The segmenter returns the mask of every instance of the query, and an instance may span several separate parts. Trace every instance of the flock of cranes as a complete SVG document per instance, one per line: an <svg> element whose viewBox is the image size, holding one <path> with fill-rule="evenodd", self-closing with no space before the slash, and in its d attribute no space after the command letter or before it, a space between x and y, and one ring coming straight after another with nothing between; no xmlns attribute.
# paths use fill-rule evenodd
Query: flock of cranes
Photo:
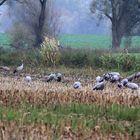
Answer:
<svg viewBox="0 0 140 140"><path fill-rule="evenodd" d="M96 79L96 84L93 88L93 90L103 90L105 86L105 85L107 82L116 83L116 84L118 88L122 88L124 87L129 88L133 90L137 90L138 92L139 88L138 84L134 83L129 81L129 78L125 78L123 79L118 72L110 72L108 73L102 75L104 76L97 76ZM135 77L132 78L138 78L139 76Z"/></svg>
<svg viewBox="0 0 140 140"><path fill-rule="evenodd" d="M136 78L140 77L140 72L134 74L129 76L126 78L121 77L120 73L116 72L109 72L107 73L106 73L101 76L97 76L96 78L96 82L94 86L93 85L93 90L102 90L104 89L107 82L114 83L116 84L118 88L129 88L133 90L139 91L139 87L138 84L131 82L129 82ZM62 81L62 77L63 77L61 73L56 73L58 74L52 73L49 75L44 77L46 82L48 82L55 81L60 82ZM77 80L79 81L74 82L73 87L75 89L79 89L83 86L82 85L80 81L80 79ZM24 67L24 65L22 64L16 68L13 72L14 74L22 72L22 71ZM31 76L28 75L24 77L24 79L27 83L31 83L32 81L32 80ZM0 69L3 69L5 71L10 71L10 68L6 66L1 66Z"/></svg>

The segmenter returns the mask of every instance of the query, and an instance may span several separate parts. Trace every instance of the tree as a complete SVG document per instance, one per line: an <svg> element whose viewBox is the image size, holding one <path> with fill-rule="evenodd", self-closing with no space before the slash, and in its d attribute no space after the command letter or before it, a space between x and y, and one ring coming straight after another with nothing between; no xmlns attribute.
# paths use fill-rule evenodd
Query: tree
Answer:
<svg viewBox="0 0 140 140"><path fill-rule="evenodd" d="M39 0L40 2L41 9L40 12L38 22L38 24L36 24L35 32L36 34L36 39L35 46L39 46L43 41L43 29L45 22L45 12L47 0Z"/></svg>
<svg viewBox="0 0 140 140"><path fill-rule="evenodd" d="M121 43L122 38L126 35L129 35L130 33L140 20L140 1L138 0L99 0L93 0L90 8L92 13L98 13L100 16L100 18L106 17L111 21L112 27L112 48L119 48Z"/></svg>
<svg viewBox="0 0 140 140"><path fill-rule="evenodd" d="M1 7L4 3L8 2L11 2L10 0L0 0L0 5ZM12 3L14 1L16 1L21 3L25 0L13 0Z"/></svg>
<svg viewBox="0 0 140 140"><path fill-rule="evenodd" d="M4 4L7 0L1 0L0 2L0 6Z"/></svg>
<svg viewBox="0 0 140 140"><path fill-rule="evenodd" d="M59 26L59 12L56 12L56 10L53 2L55 1L53 0L36 0L38 1L30 0L23 0L25 1L19 4L18 5L17 2L15 6L11 7L11 9L13 13L12 15L15 15L16 19L16 23L17 21L17 20L22 24L28 28L29 32L33 34L34 36L34 46L36 47L40 47L40 45L43 41L44 40L44 36L53 36L53 37L57 35Z"/></svg>

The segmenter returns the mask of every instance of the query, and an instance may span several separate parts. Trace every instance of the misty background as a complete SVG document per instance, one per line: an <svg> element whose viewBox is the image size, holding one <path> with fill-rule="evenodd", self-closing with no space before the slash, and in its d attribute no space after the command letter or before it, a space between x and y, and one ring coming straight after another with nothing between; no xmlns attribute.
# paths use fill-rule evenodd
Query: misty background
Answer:
<svg viewBox="0 0 140 140"><path fill-rule="evenodd" d="M55 4L56 10L60 13L61 13L60 21L61 23L60 30L60 34L86 34L105 35L110 35L111 33L110 29L111 29L110 23L109 20L105 19L101 20L103 21L99 23L98 18L95 16L93 17L90 11L89 6L91 0L55 0ZM0 7L0 32L5 32L9 30L13 24L15 17L13 17L9 11L8 6L4 5Z"/></svg>

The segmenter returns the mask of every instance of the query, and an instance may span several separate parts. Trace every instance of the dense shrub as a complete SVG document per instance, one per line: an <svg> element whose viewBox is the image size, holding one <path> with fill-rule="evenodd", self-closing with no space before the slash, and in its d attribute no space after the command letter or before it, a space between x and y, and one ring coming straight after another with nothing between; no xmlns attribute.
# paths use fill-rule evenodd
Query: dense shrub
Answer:
<svg viewBox="0 0 140 140"><path fill-rule="evenodd" d="M65 49L61 48L60 50L60 54L61 54L56 61L58 65L62 65L68 67L76 68L87 67L92 67L93 69L98 68L110 70L115 69L121 71L139 71L140 69L140 63L139 65L140 60L140 56L135 54L113 53L95 50L87 49L73 49L69 48ZM23 60L25 61L23 62L30 66L37 66L46 65L49 63L42 60L42 55L41 55L39 50L37 49L28 49L28 51L7 50L1 49L0 50L0 65L16 65ZM50 63L51 60L46 60ZM42 52L43 54L43 49Z"/></svg>
<svg viewBox="0 0 140 140"><path fill-rule="evenodd" d="M25 50L23 51L24 50L20 51L18 48L18 50L12 49L13 50L9 49L6 49L0 48L0 65L12 66L19 65L21 63L22 59L26 65L33 66L37 66L41 64L42 63L41 61L41 57L38 50L32 49Z"/></svg>
<svg viewBox="0 0 140 140"><path fill-rule="evenodd" d="M62 52L60 53L64 54L61 56L61 64L72 67L79 67L77 68L83 67L89 65L88 60L88 58L87 53L83 52L82 50L76 49L70 49L66 50L68 49L64 49L60 51Z"/></svg>
<svg viewBox="0 0 140 140"><path fill-rule="evenodd" d="M125 54L106 54L102 56L101 56L100 60L102 64L102 67L108 69L118 69L122 71L129 71L134 70L136 69L136 65L138 62L139 61L135 59L137 58L133 55Z"/></svg>
<svg viewBox="0 0 140 140"><path fill-rule="evenodd" d="M119 53L115 53L103 51L101 53L101 50L94 50L86 49L88 50L80 49L64 49L61 58L61 64L66 65L64 66L77 67L84 67L89 66L95 68L99 68L111 70L112 69L117 69L121 71L131 71L138 70L140 69L139 60L140 62L140 57L136 57L135 55L131 54Z"/></svg>
<svg viewBox="0 0 140 140"><path fill-rule="evenodd" d="M136 64L138 63L135 56L127 54L125 55L120 55L118 58L117 56L118 62L119 67L117 67L123 71L130 71L135 69L136 68Z"/></svg>
<svg viewBox="0 0 140 140"><path fill-rule="evenodd" d="M20 56L19 54L14 51L10 49L6 50L8 49L4 49L0 48L0 65L10 65L10 66L18 63L16 62L19 60Z"/></svg>
<svg viewBox="0 0 140 140"><path fill-rule="evenodd" d="M15 23L11 29L10 29L9 33L11 36L11 43L12 47L18 49L23 50L28 48L32 46L33 46L35 38L36 37L32 34L30 32L28 28L23 25L25 24L19 23Z"/></svg>

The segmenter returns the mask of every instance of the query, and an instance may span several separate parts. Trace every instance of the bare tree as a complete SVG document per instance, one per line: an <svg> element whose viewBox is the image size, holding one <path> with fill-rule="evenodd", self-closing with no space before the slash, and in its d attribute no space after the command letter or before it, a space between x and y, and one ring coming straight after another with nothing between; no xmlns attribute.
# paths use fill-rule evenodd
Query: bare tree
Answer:
<svg viewBox="0 0 140 140"><path fill-rule="evenodd" d="M39 47L42 42L43 42L44 38L44 36L48 35L49 36L56 36L59 31L58 29L59 27L59 17L60 17L58 13L55 8L54 4L54 0L36 0L38 1L30 0L23 0L25 1L19 4L16 3L16 6L11 8L11 10L15 13L11 15L15 15L16 19L17 20L18 20L27 27L29 31L33 34L35 39L34 44L35 47Z"/></svg>
<svg viewBox="0 0 140 140"><path fill-rule="evenodd" d="M35 28L36 38L35 46L39 46L43 41L43 29L45 22L45 13L47 0L39 0L40 2L40 4L41 8L39 17L38 22L39 23L35 25L38 27Z"/></svg>
<svg viewBox="0 0 140 140"><path fill-rule="evenodd" d="M0 6L4 4L7 0L1 0L0 2Z"/></svg>
<svg viewBox="0 0 140 140"><path fill-rule="evenodd" d="M18 3L23 3L25 1L23 0L12 0L14 1L8 0L0 0L0 5L1 7L4 3L9 2L9 3L15 1L20 2Z"/></svg>
<svg viewBox="0 0 140 140"><path fill-rule="evenodd" d="M122 37L130 33L131 31L137 24L140 20L140 1L138 0L99 0L93 0L91 4L91 11L92 13L96 13L100 14L100 17L106 16L111 22L112 26L112 48L119 48L121 43Z"/></svg>
<svg viewBox="0 0 140 140"><path fill-rule="evenodd" d="M46 22L45 27L46 29L44 30L48 31L46 33L47 36L56 37L57 37L60 31L60 24L61 26L60 22L61 12L58 12L60 11L56 9L55 5L54 1L55 2L54 0L48 0L47 8L46 17Z"/></svg>

